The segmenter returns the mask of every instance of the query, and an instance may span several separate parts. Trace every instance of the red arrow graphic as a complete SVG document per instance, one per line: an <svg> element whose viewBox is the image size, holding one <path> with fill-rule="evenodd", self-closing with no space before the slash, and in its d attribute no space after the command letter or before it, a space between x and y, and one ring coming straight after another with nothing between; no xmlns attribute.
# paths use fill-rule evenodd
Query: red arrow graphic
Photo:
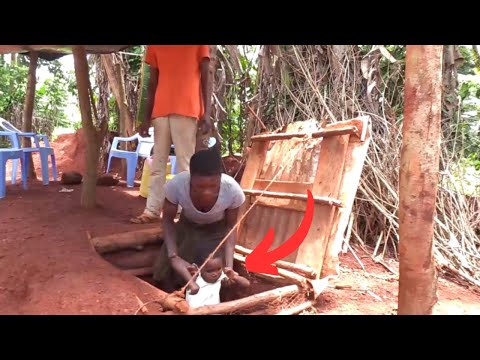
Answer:
<svg viewBox="0 0 480 360"><path fill-rule="evenodd" d="M246 257L245 262L246 267L249 272L253 272L274 275L278 275L278 269L273 264L274 262L283 258L295 251L304 241L310 229L312 223L314 210L314 201L313 196L310 190L307 190L308 197L306 211L299 227L295 233L286 241L282 245L270 252L268 251L274 240L274 231L271 227L268 232L260 244Z"/></svg>

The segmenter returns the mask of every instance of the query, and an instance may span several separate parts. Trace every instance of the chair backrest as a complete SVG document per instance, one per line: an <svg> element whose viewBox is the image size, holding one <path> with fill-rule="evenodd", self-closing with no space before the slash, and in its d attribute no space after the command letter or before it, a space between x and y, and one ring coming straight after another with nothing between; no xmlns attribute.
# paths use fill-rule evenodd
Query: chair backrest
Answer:
<svg viewBox="0 0 480 360"><path fill-rule="evenodd" d="M137 147L137 153L139 156L147 158L151 156L151 152L154 145L154 141L152 136L152 138L143 138L139 137L139 141Z"/></svg>
<svg viewBox="0 0 480 360"><path fill-rule="evenodd" d="M21 149L20 144L20 140L17 133L10 131L0 131L0 137L5 137L9 139L10 145L10 149Z"/></svg>
<svg viewBox="0 0 480 360"><path fill-rule="evenodd" d="M0 127L4 129L5 131L16 132L22 132L11 124L11 123L4 119L0 117Z"/></svg>

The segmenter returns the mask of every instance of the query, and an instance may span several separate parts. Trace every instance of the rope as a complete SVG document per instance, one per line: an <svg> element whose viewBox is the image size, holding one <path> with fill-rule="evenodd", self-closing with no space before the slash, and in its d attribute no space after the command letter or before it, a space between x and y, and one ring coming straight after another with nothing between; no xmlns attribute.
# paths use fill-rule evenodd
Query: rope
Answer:
<svg viewBox="0 0 480 360"><path fill-rule="evenodd" d="M255 201L236 223L229 232L219 244L215 249L207 258L202 265L198 268L196 272L192 277L187 283L180 291L184 293L186 289L198 275L207 263L225 242L233 232L239 225L247 215L254 207L263 195L264 194L260 194ZM263 191L267 191L270 186L271 186L283 169L284 165L281 165L277 173L269 183Z"/></svg>

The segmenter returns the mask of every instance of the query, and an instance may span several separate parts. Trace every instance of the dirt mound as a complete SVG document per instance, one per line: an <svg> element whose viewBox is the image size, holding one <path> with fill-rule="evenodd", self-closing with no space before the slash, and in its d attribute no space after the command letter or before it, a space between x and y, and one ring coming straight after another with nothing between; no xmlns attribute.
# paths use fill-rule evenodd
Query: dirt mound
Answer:
<svg viewBox="0 0 480 360"><path fill-rule="evenodd" d="M59 172L65 172L76 171L83 175L85 172L85 153L86 149L83 129L79 129L78 131L72 134L62 134L53 142L51 144L55 152L57 161L57 167Z"/></svg>

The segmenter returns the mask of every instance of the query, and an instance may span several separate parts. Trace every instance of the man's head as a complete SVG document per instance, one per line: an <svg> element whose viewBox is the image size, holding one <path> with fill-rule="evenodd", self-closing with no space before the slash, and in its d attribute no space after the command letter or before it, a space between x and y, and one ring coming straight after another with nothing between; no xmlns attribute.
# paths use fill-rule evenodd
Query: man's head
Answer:
<svg viewBox="0 0 480 360"><path fill-rule="evenodd" d="M217 152L211 149L199 151L193 155L190 161L191 189L191 194L193 198L194 196L198 206L206 206L217 198L220 187L222 168L221 158Z"/></svg>
<svg viewBox="0 0 480 360"><path fill-rule="evenodd" d="M202 278L208 283L215 283L219 278L223 270L223 261L224 257L223 248L220 248L206 264L202 270L201 273ZM214 250L215 248L208 246L198 247L195 259L196 264L200 267Z"/></svg>

